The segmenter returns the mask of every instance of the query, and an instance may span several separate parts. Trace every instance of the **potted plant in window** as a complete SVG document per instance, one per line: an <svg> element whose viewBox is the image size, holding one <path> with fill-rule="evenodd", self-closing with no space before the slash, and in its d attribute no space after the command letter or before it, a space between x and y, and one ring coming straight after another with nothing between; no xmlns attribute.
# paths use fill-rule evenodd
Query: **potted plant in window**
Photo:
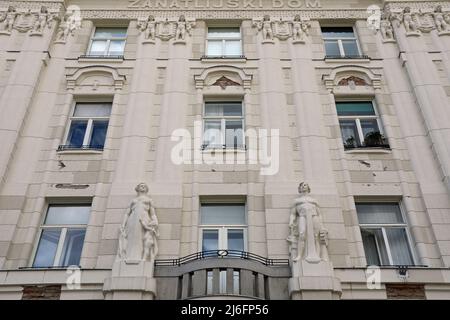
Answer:
<svg viewBox="0 0 450 320"><path fill-rule="evenodd" d="M355 148L356 146L356 141L354 137L353 136L345 140L344 145L345 148Z"/></svg>
<svg viewBox="0 0 450 320"><path fill-rule="evenodd" d="M370 132L365 135L364 144L367 147L382 147L386 145L386 140L383 134L382 134L378 131L373 131L371 132Z"/></svg>

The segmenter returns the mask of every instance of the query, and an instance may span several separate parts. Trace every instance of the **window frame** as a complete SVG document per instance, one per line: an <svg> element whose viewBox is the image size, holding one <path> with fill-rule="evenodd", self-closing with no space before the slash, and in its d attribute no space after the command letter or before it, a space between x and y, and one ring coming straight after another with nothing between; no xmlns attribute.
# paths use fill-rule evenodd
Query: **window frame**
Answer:
<svg viewBox="0 0 450 320"><path fill-rule="evenodd" d="M70 150L103 150L106 144L108 131L112 112L113 102L111 101L74 101L72 104L68 121L63 139L63 146L68 146L68 140L71 127L74 120L87 121L86 130L84 134L83 141L81 147L69 147ZM75 117L74 115L77 105L81 105L83 104L110 104L110 115L107 117ZM90 144L92 137L93 121L107 121L108 123L105 138L102 149L98 148L91 148Z"/></svg>
<svg viewBox="0 0 450 320"><path fill-rule="evenodd" d="M358 137L354 137L359 139L359 143L357 142L355 149L360 148L375 147L373 146L365 146L365 139L363 131L361 124L361 120L376 120L379 132L383 135L386 141L389 141L385 134L382 121L378 111L378 107L375 99L371 98L372 99L340 99L335 101L336 112L340 129L341 129L341 124L340 120L351 120L355 122L357 131ZM372 105L375 114L366 116L355 115L347 116L341 116L338 114L337 105L339 103L345 103L347 102L370 102ZM341 138L343 141L344 148L346 144L344 140L341 131Z"/></svg>
<svg viewBox="0 0 450 320"><path fill-rule="evenodd" d="M125 48L127 43L128 31L128 26L124 27L125 26L94 26L93 30L91 34L87 52L86 55L88 57L110 57L123 56L125 52ZM124 37L110 38L95 38L95 34L98 28L111 29L125 29L125 35ZM113 55L109 54L109 52L111 41L124 41L123 50L122 54L117 55ZM104 50L103 54L97 55L99 54L92 54L91 51L93 42L97 40L106 40L105 50Z"/></svg>
<svg viewBox="0 0 450 320"><path fill-rule="evenodd" d="M33 246L31 257L28 264L29 268L37 269L54 268L65 268L69 266L60 265L62 254L63 256L63 249L68 229L85 229L85 237L89 225L89 221L85 224L76 224L54 225L50 225L46 226L45 223L50 207L54 206L58 207L90 207L90 212L89 219L91 218L92 210L92 203L86 200L80 199L79 201L71 202L65 202L57 201L49 203L44 207L45 214L42 214L39 225L39 229L36 236ZM34 265L37 255L43 231L49 229L56 229L61 230L59 237L58 243L53 261L53 265L50 266L36 267ZM81 252L79 265L83 256L83 252ZM83 245L83 250L84 248L85 240L84 238Z"/></svg>
<svg viewBox="0 0 450 320"><path fill-rule="evenodd" d="M356 29L354 25L350 26L321 26L321 28L322 38L324 42L325 56L334 56L332 55L327 54L326 49L326 41L337 40L340 56L341 58L352 57L354 57L351 55L347 55L346 56L344 47L342 43L342 40L354 40L356 43L357 50L358 52L357 56L362 56L362 50L360 46L358 34L357 35ZM351 27L353 31L354 37L342 38L326 38L323 34L322 28L337 28L335 29L344 28L349 28Z"/></svg>
<svg viewBox="0 0 450 320"><path fill-rule="evenodd" d="M418 257L416 255L413 244L414 244L410 231L410 225L404 210L403 202L399 201L378 199L376 200L359 200L355 201L355 208L357 204L376 204L385 203L396 204L400 210L401 216L403 223L365 224L359 223L359 218L357 213L358 223L360 234L363 229L376 229L381 230L383 236L383 240L385 244L385 248L386 252L389 262L389 266L397 266L399 265L393 264L393 260L391 252L390 246L386 232L385 228L394 228L401 229L405 230L406 239L407 239L406 245L408 246L409 251L412 260L413 266L417 266ZM380 266L385 266L380 255L379 244L377 239L375 238L377 249L377 254L380 262ZM365 257L367 257L364 247L363 248Z"/></svg>
<svg viewBox="0 0 450 320"><path fill-rule="evenodd" d="M218 149L220 145L222 147L220 149L246 150L245 119L245 108L244 101L242 97L234 99L218 99L220 100L208 99L203 101L202 120L202 150ZM207 103L237 103L238 101L241 105L241 116L206 116L206 107ZM226 120L236 121L237 120L241 120L242 124L242 145L235 147L228 147L226 144ZM204 138L205 138L205 133L206 121L209 120L220 120L221 123L220 136L221 139L220 144L211 146L206 145Z"/></svg>
<svg viewBox="0 0 450 320"><path fill-rule="evenodd" d="M243 56L244 55L243 50L243 44L242 29L241 25L237 26L217 26L213 25L211 26L207 26L206 36L205 43L205 56L209 58L238 58ZM237 28L239 29L239 38L210 38L209 35L209 30L210 28L214 29L215 28L234 28L232 29ZM225 49L226 41L237 41L235 40L239 40L240 48L240 54L238 55L226 55L225 53ZM210 40L211 41L219 41L220 39L222 43L221 50L222 55L209 55L208 53L209 49L208 45Z"/></svg>
<svg viewBox="0 0 450 320"><path fill-rule="evenodd" d="M232 250L228 248L228 230L243 230L244 251L248 251L248 216L247 203L241 202L230 202L226 201L216 202L200 202L199 219L199 238L198 245L199 251L203 251L203 230L218 230L218 250ZM202 205L206 205L210 204L214 205L238 205L244 207L244 212L245 224L237 224L233 225L221 224L202 224L201 219L201 211Z"/></svg>

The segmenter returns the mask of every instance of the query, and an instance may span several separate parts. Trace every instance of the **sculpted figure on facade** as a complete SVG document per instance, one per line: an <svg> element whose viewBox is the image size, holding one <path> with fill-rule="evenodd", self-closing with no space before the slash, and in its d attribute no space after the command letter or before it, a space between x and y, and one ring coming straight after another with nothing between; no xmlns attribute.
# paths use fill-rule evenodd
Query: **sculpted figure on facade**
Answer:
<svg viewBox="0 0 450 320"><path fill-rule="evenodd" d="M42 33L45 27L48 26L49 29L51 27L50 23L53 19L53 16L49 13L47 8L44 6L42 6L39 13L38 12L37 17L33 27L33 32L38 33Z"/></svg>
<svg viewBox="0 0 450 320"><path fill-rule="evenodd" d="M442 5L441 7L440 5L436 7L434 11L433 16L435 23L438 32L446 32L450 31L450 28L448 20L450 20L450 13L444 14L442 10Z"/></svg>
<svg viewBox="0 0 450 320"><path fill-rule="evenodd" d="M157 240L159 236L158 220L155 211L152 200L148 195L148 187L145 183L141 183L136 186L137 197L133 199L127 211L120 229L119 248L118 256L120 260L131 261L154 261L158 251Z"/></svg>
<svg viewBox="0 0 450 320"><path fill-rule="evenodd" d="M318 204L316 200L309 195L311 191L308 183L302 182L299 186L298 191L300 195L294 202L291 211L289 224L290 232L288 239L290 243L291 257L292 261L305 260L310 263L317 263L321 261L328 261L328 231L324 228Z"/></svg>
<svg viewBox="0 0 450 320"><path fill-rule="evenodd" d="M186 34L190 34L191 30L193 26L193 23L186 21L185 16L183 15L182 14L176 24L175 36L175 40L178 41L185 41Z"/></svg>
<svg viewBox="0 0 450 320"><path fill-rule="evenodd" d="M77 29L81 27L81 20L80 13L78 12L66 12L60 19L60 21L56 37L56 41L59 42L66 42L67 39L69 35L73 36L73 32Z"/></svg>
<svg viewBox="0 0 450 320"><path fill-rule="evenodd" d="M383 40L394 40L394 33L391 21L389 19L389 15L385 13L383 13L381 17L380 26L380 30Z"/></svg>
<svg viewBox="0 0 450 320"><path fill-rule="evenodd" d="M419 32L418 27L419 29L419 25L416 20L417 18L417 16L415 14L411 13L411 8L409 7L405 7L407 8L404 8L402 16L405 29L407 33L412 32Z"/></svg>
<svg viewBox="0 0 450 320"><path fill-rule="evenodd" d="M11 32L13 28L15 20L18 15L15 8L13 6L9 6L7 12L2 13L0 16L0 20L1 24L0 31L4 31Z"/></svg>
<svg viewBox="0 0 450 320"><path fill-rule="evenodd" d="M269 15L265 15L262 21L256 22L255 21L253 25L257 27L258 30L262 32L263 43L265 41L272 41L274 36L273 27L273 23L270 19Z"/></svg>
<svg viewBox="0 0 450 320"><path fill-rule="evenodd" d="M300 15L296 15L293 20L292 22L293 40L295 42L304 42L305 38L308 34L308 28L310 27L310 23L305 21L302 21Z"/></svg>
<svg viewBox="0 0 450 320"><path fill-rule="evenodd" d="M142 32L144 33L144 39L149 40L155 40L156 32L156 22L154 16L150 15L147 19L139 20L138 23L138 29Z"/></svg>

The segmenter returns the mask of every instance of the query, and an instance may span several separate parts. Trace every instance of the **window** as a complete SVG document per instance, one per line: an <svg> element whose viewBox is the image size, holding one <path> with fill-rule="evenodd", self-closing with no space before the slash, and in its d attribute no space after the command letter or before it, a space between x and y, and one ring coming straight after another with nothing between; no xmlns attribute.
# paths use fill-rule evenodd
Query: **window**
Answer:
<svg viewBox="0 0 450 320"><path fill-rule="evenodd" d="M371 101L353 101L351 102L336 102L337 113L338 115L341 133L345 148L378 147L390 148L387 141L383 134L381 123L374 106Z"/></svg>
<svg viewBox="0 0 450 320"><path fill-rule="evenodd" d="M246 251L246 227L245 204L202 204L201 209L201 251L218 250L227 250Z"/></svg>
<svg viewBox="0 0 450 320"><path fill-rule="evenodd" d="M410 246L408 230L398 203L356 203L356 208L358 216L365 253L368 265L414 265L414 260Z"/></svg>
<svg viewBox="0 0 450 320"><path fill-rule="evenodd" d="M33 267L43 267L79 265L82 250L86 231L86 226L88 222L90 214L90 205L75 205L71 206L61 205L51 205L48 209L44 224L41 226L39 240L34 259Z"/></svg>
<svg viewBox="0 0 450 320"><path fill-rule="evenodd" d="M243 113L242 102L205 102L204 119L204 127L203 148L245 148L244 144L243 119Z"/></svg>
<svg viewBox="0 0 450 320"><path fill-rule="evenodd" d="M335 58L346 57L356 57L360 56L360 52L358 42L356 36L352 27L323 27L322 30L323 39L325 44L325 48L326 56Z"/></svg>
<svg viewBox="0 0 450 320"><path fill-rule="evenodd" d="M208 28L207 43L207 57L237 57L242 55L241 34L239 27L233 28L220 28L216 27L212 28Z"/></svg>
<svg viewBox="0 0 450 320"><path fill-rule="evenodd" d="M122 56L124 52L127 28L96 28L95 32L91 40L88 52L88 56Z"/></svg>
<svg viewBox="0 0 450 320"><path fill-rule="evenodd" d="M73 114L70 120L70 124L65 145L59 147L59 150L72 149L90 149L103 150L108 126L111 109L111 103L77 103L74 109Z"/></svg>

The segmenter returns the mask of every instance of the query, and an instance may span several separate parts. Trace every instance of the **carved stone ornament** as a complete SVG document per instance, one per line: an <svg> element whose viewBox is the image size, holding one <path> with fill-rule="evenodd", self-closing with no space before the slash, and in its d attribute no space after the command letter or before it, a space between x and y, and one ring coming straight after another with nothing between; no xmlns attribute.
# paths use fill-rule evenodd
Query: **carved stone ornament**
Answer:
<svg viewBox="0 0 450 320"><path fill-rule="evenodd" d="M438 5L432 14L436 27L437 30L439 35L450 35L450 12L446 12L444 13L441 5Z"/></svg>
<svg viewBox="0 0 450 320"><path fill-rule="evenodd" d="M224 76L223 76L218 79L211 85L215 86L219 86L223 89L226 89L227 86L240 86L240 84Z"/></svg>
<svg viewBox="0 0 450 320"><path fill-rule="evenodd" d="M140 32L144 34L144 38L142 43L154 43L156 38L157 38L163 41L167 41L173 38L175 39L174 43L186 43L186 39L189 34L190 37L192 29L195 27L195 20L187 20L183 14L176 20L170 20L167 18L163 20L158 20L151 15L144 18L138 18L137 27Z"/></svg>
<svg viewBox="0 0 450 320"><path fill-rule="evenodd" d="M5 12L0 13L0 34L9 34L12 30L14 26L16 18L17 18L18 14L13 6L9 6L7 11Z"/></svg>
<svg viewBox="0 0 450 320"><path fill-rule="evenodd" d="M137 26L140 32L144 34L144 38L143 43L154 43L156 35L156 28L157 24L154 17L150 14L147 18L141 19L143 18L139 19L138 20Z"/></svg>
<svg viewBox="0 0 450 320"><path fill-rule="evenodd" d="M68 36L74 36L74 31L81 28L81 16L79 11L75 10L73 11L67 11L60 19L59 17L60 22L58 28L56 36L55 43L66 43Z"/></svg>
<svg viewBox="0 0 450 320"><path fill-rule="evenodd" d="M152 199L148 195L148 187L145 183L141 183L136 186L137 197L132 200L130 205L126 212L123 222L120 228L119 242L118 259L126 261L148 261L153 262L158 252L158 245L157 241L159 236L159 228L158 221Z"/></svg>
<svg viewBox="0 0 450 320"><path fill-rule="evenodd" d="M300 195L295 201L291 209L289 228L289 236L287 239L289 245L291 261L295 262L301 260L311 263L318 263L322 261L329 261L328 252L328 231L324 228L319 208L317 201L308 194L312 191L307 183L302 182L299 187L298 191Z"/></svg>
<svg viewBox="0 0 450 320"><path fill-rule="evenodd" d="M367 84L365 80L361 78L354 76L349 76L349 77L341 79L338 83L338 85L343 86L366 86Z"/></svg>
<svg viewBox="0 0 450 320"><path fill-rule="evenodd" d="M29 32L30 30L30 35L42 35L47 26L48 30L52 26L51 22L56 18L56 13L50 13L46 6L41 6L39 11L35 11L29 8L24 11L23 10L19 11L14 6L9 6L6 12L0 12L0 34L10 34L13 29L14 29L22 33Z"/></svg>
<svg viewBox="0 0 450 320"><path fill-rule="evenodd" d="M255 19L253 22L253 26L257 28L262 34L262 43L273 43L274 38L278 38L280 40L286 40L292 38L294 43L304 43L305 39L308 34L308 30L311 26L310 22L301 18L300 15L296 15L293 19L285 19L281 18L275 21L271 21L270 17L267 15L261 20Z"/></svg>

